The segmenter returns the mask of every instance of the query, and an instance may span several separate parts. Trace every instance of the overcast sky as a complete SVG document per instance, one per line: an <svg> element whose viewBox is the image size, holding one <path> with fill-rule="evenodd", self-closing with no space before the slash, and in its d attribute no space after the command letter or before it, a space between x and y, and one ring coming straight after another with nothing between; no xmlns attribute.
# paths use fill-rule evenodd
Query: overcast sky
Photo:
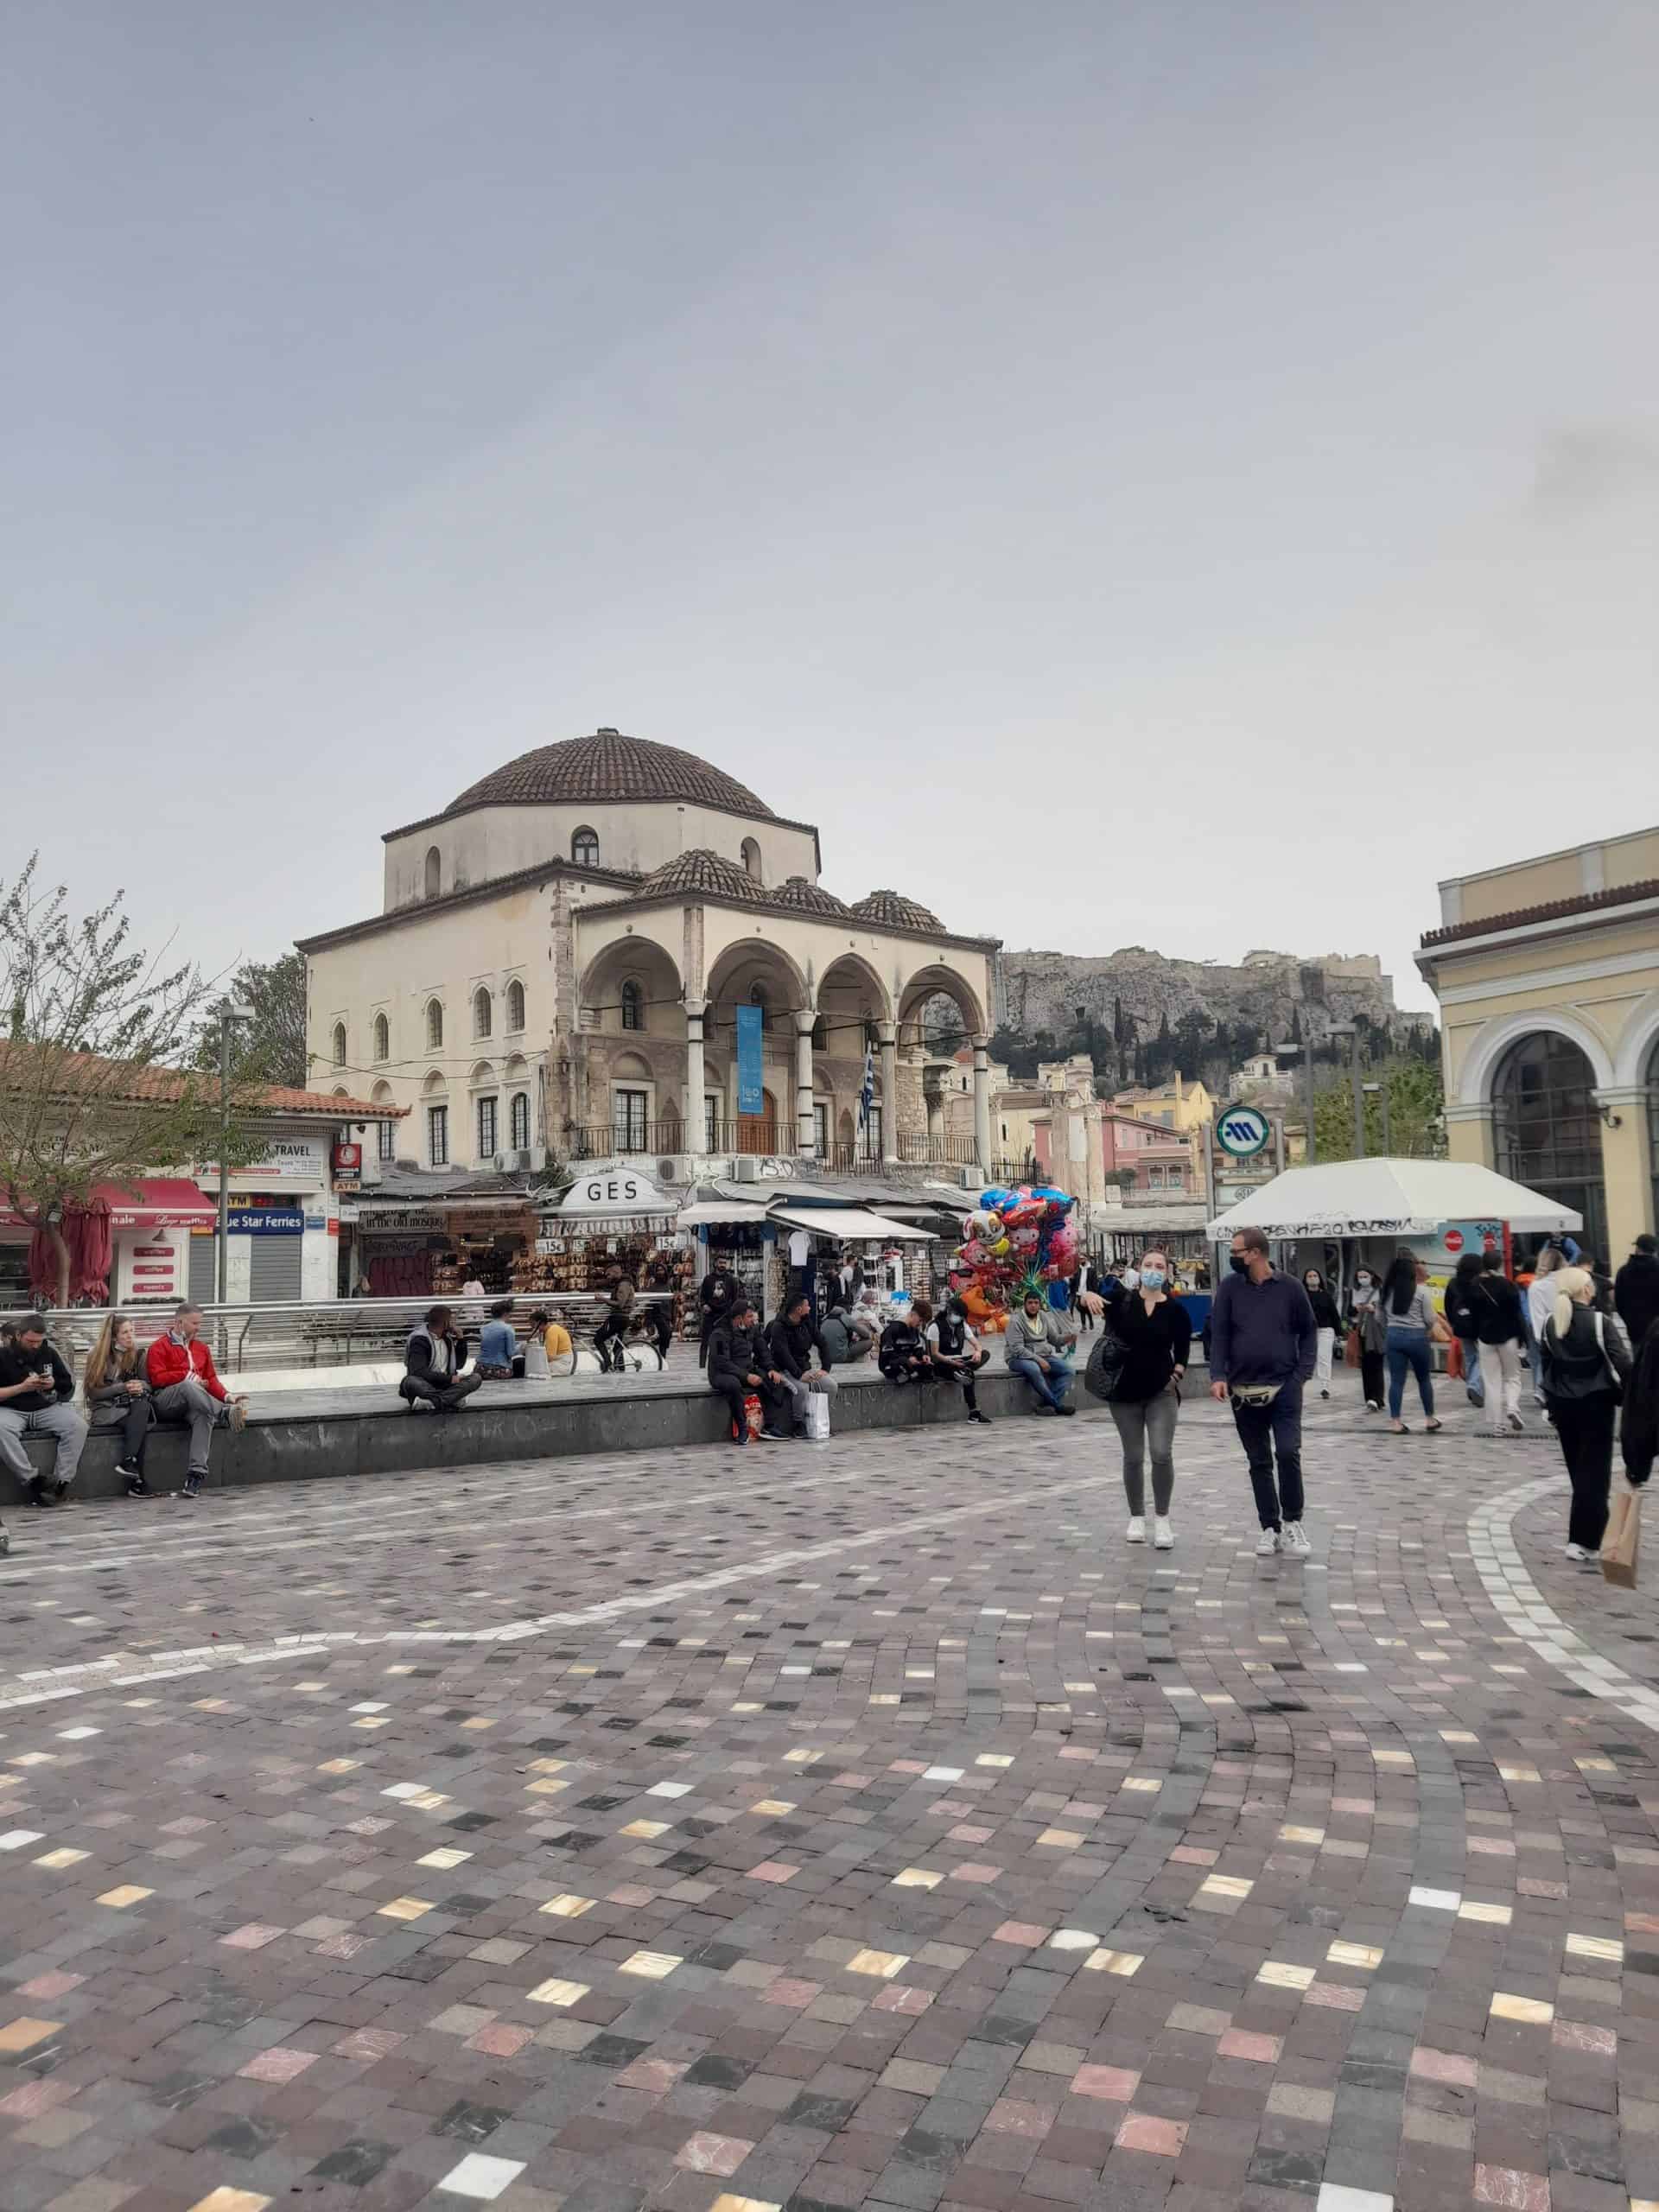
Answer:
<svg viewBox="0 0 1659 2212"><path fill-rule="evenodd" d="M1659 592L1659 16L1645 0L1364 0L1332 9L1249 0L840 0L836 7L339 0L65 0L11 16L0 130L7 201L3 877L35 843L84 905L124 884L140 929L214 965L378 909L381 830L438 810L478 775L535 745L609 724L703 753L823 832L825 882L848 898L889 884L1012 944L1234 958L1250 947L1382 951L1407 1003L1427 1002L1408 957L1445 875L1659 819L1655 736Z"/></svg>

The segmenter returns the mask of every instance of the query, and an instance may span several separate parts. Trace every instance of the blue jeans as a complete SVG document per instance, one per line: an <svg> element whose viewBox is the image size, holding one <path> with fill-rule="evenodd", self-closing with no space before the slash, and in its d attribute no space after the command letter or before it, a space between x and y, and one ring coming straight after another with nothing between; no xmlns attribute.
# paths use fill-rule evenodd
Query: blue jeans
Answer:
<svg viewBox="0 0 1659 2212"><path fill-rule="evenodd" d="M1472 1338L1461 1338L1465 1365L1465 1378L1469 1398L1478 1408L1484 1405L1484 1384L1480 1364L1478 1341Z"/></svg>
<svg viewBox="0 0 1659 2212"><path fill-rule="evenodd" d="M1398 1420L1402 1414L1408 1370L1414 1376L1425 1416L1433 1417L1434 1400L1428 1341L1426 1332L1390 1329L1388 1335L1389 1411L1390 1418Z"/></svg>
<svg viewBox="0 0 1659 2212"><path fill-rule="evenodd" d="M1072 1370L1063 1355L1057 1351L1049 1354L1048 1363L1050 1371L1046 1374L1035 1358L1029 1357L1018 1357L1008 1362L1010 1370L1026 1381L1046 1403L1058 1410L1064 1402L1072 1376Z"/></svg>

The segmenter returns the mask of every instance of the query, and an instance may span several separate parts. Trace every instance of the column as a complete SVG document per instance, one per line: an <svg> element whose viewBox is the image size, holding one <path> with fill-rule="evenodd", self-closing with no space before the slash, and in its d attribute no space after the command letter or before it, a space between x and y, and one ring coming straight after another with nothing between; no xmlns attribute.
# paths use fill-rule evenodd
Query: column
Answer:
<svg viewBox="0 0 1659 2212"><path fill-rule="evenodd" d="M687 996L684 1004L687 1032L685 1129L688 1152L702 1153L706 1149L704 1023L709 1001Z"/></svg>
<svg viewBox="0 0 1659 2212"><path fill-rule="evenodd" d="M1496 1163L1495 1134L1491 1101L1475 1104L1448 1103L1444 1109L1448 1158L1456 1161L1494 1166Z"/></svg>
<svg viewBox="0 0 1659 2212"><path fill-rule="evenodd" d="M1610 1252L1596 1255L1611 1272L1622 1262L1636 1235L1653 1232L1653 1176L1648 1126L1648 1095L1645 1086L1623 1086L1599 1089L1593 1095L1602 1119L1601 1146Z"/></svg>
<svg viewBox="0 0 1659 2212"><path fill-rule="evenodd" d="M810 1007L794 1010L793 1018L796 1027L796 1096L797 1151L801 1160L809 1161L816 1158L812 1037L817 1014Z"/></svg>
<svg viewBox="0 0 1659 2212"><path fill-rule="evenodd" d="M884 1163L895 1163L898 1157L898 1132L897 1026L891 1020L880 1021L877 1025L881 1070L882 1157Z"/></svg>
<svg viewBox="0 0 1659 2212"><path fill-rule="evenodd" d="M974 1119L976 1161L982 1173L989 1176L993 1161L990 1073L988 1053L989 1036L976 1033L971 1040L974 1057Z"/></svg>

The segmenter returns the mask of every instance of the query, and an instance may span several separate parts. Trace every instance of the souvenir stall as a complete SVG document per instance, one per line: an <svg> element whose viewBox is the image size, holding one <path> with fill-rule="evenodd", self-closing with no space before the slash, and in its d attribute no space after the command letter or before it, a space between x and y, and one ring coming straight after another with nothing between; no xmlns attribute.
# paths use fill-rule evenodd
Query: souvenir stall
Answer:
<svg viewBox="0 0 1659 2212"><path fill-rule="evenodd" d="M677 1297L677 1334L682 1326L688 1301L685 1288L696 1266L690 1239L677 1231L677 1199L626 1165L604 1165L584 1172L541 1212L534 1248L514 1263L508 1287L516 1298L601 1296L611 1268L620 1266L640 1291L669 1291Z"/></svg>

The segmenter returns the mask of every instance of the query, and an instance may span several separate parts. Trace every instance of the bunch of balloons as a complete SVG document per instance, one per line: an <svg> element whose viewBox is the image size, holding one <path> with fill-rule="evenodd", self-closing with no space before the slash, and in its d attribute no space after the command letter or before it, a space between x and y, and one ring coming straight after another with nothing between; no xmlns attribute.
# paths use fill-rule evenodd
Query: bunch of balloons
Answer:
<svg viewBox="0 0 1659 2212"><path fill-rule="evenodd" d="M966 1297L979 1319L1003 1312L1034 1290L1046 1300L1050 1285L1070 1276L1077 1266L1082 1249L1077 1230L1071 1217L1076 1200L1052 1185L1020 1185L1007 1189L992 1188L982 1192L979 1206L968 1218L964 1242L953 1258L949 1273L952 1288Z"/></svg>

